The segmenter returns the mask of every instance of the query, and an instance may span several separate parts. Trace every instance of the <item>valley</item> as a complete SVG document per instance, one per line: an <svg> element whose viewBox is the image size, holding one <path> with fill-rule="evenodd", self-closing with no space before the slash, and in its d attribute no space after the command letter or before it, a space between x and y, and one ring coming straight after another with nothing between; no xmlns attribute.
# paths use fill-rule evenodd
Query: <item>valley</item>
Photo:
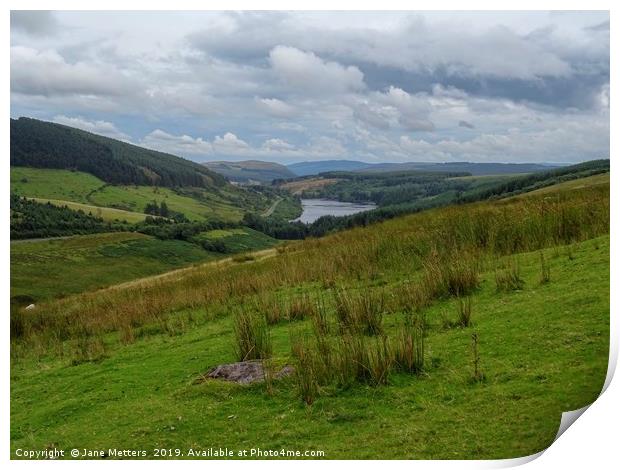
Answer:
<svg viewBox="0 0 620 470"><path fill-rule="evenodd" d="M223 442L236 449L252 445L266 448L299 447L324 451L327 458L367 457L388 451L391 458L463 458L475 451L481 458L517 457L543 450L555 436L561 410L580 408L595 399L605 378L608 351L609 293L609 186L586 178L573 189L554 191L504 201L484 202L434 209L315 239L286 243L268 256L231 257L224 263L209 263L113 289L93 290L43 302L27 316L12 317L12 448L49 442L88 448L119 446L129 441L140 448L156 440L159 447L207 449ZM298 371L289 378L245 386L217 381L195 382L214 365L236 361L235 334L244 311L267 327L273 367L291 364ZM329 370L320 365L345 354L348 335L343 305L365 305L370 318L353 320L352 327L376 324L359 345L378 361L385 341L391 351L383 373L348 375L346 363L329 362ZM408 318L418 321L424 338L421 369L404 370L394 358ZM35 260L50 251L27 243L21 256ZM126 247L122 244L106 248L122 258L130 252L149 250L144 246ZM229 237L236 245L239 232L225 229L210 234L211 241ZM462 299L471 299L471 316L462 320ZM309 356L299 355L300 344L306 345ZM30 405L35 400L39 405L33 414ZM74 243L70 239L47 243ZM487 419L501 413L502 420ZM140 236L139 243L153 243Z"/></svg>

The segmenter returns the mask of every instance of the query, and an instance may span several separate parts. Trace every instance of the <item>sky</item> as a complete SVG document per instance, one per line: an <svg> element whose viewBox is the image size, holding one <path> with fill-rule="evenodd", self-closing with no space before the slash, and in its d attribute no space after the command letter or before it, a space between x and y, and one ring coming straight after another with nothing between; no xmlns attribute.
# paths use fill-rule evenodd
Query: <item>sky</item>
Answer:
<svg viewBox="0 0 620 470"><path fill-rule="evenodd" d="M300 161L342 159L376 162L532 162L569 163L609 157L610 32L607 12L129 12L12 11L11 16L11 117L27 116L56 122L198 161L259 159L286 164Z"/></svg>

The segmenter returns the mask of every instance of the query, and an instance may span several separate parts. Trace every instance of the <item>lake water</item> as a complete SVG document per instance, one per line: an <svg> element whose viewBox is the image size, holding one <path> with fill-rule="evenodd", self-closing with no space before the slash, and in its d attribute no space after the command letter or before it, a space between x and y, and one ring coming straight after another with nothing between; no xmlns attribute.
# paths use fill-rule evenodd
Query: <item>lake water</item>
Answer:
<svg viewBox="0 0 620 470"><path fill-rule="evenodd" d="M326 215L339 216L344 216L374 209L378 206L371 203L367 204L351 203L325 199L302 199L301 201L303 210L302 215L293 221L300 221L304 223L311 223L321 217Z"/></svg>

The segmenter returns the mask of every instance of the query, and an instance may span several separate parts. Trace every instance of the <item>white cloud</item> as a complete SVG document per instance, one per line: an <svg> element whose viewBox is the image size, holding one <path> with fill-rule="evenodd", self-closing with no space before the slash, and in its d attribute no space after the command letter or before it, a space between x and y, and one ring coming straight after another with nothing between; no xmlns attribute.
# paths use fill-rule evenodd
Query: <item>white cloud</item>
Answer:
<svg viewBox="0 0 620 470"><path fill-rule="evenodd" d="M38 50L31 48L14 45L11 49L11 88L12 92L27 94L48 96L55 95L87 95L122 96L132 93L137 93L138 89L136 84L112 67L103 67L90 63L69 63L57 52L53 50Z"/></svg>
<svg viewBox="0 0 620 470"><path fill-rule="evenodd" d="M216 136L213 142L213 148L215 153L221 153L225 155L232 155L245 154L249 149L250 151L250 146L244 141L231 132L226 132L223 137Z"/></svg>
<svg viewBox="0 0 620 470"><path fill-rule="evenodd" d="M365 88L363 73L356 66L344 66L334 61L325 61L311 52L305 52L293 47L279 45L272 49L269 54L270 63L278 78L297 91L328 94L341 93L353 90L361 90Z"/></svg>
<svg viewBox="0 0 620 470"><path fill-rule="evenodd" d="M158 128L144 137L139 144L152 149L180 156L189 156L202 157L212 153L213 147L211 143L200 138L194 138L187 135L176 136L159 129Z"/></svg>
<svg viewBox="0 0 620 470"><path fill-rule="evenodd" d="M262 148L268 152L277 152L290 151L295 150L295 146L282 139L273 138L266 140L263 144Z"/></svg>
<svg viewBox="0 0 620 470"><path fill-rule="evenodd" d="M81 117L69 117L62 115L57 115L52 120L57 123L84 130L93 133L113 138L118 140L129 141L131 137L122 132L111 122L101 120L91 121L85 119Z"/></svg>
<svg viewBox="0 0 620 470"><path fill-rule="evenodd" d="M272 116L279 117L290 117L294 115L295 111L293 107L281 100L274 98L256 98L256 101L260 109L264 111L268 114Z"/></svg>

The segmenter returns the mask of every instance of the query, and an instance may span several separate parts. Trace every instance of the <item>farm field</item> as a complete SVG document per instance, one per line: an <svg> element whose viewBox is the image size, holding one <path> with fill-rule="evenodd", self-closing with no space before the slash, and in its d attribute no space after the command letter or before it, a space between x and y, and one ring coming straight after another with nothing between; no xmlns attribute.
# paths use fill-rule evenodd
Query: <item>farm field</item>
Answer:
<svg viewBox="0 0 620 470"><path fill-rule="evenodd" d="M555 198L540 196L435 209L316 239L289 243L267 258L247 257L231 263L198 267L175 276L106 291L90 292L46 303L31 317L14 317L11 374L11 448L48 445L106 449L116 447L180 449L184 458L188 449L208 449L212 447L317 450L327 458L508 458L529 455L548 447L556 434L562 411L580 408L596 399L606 376L609 341L609 189L605 184L558 192ZM275 371L288 363L296 368L292 377L249 385L200 379L209 368L240 360L240 327L262 324L268 339L253 344ZM413 343L423 349L415 369L405 369L398 354L409 325L414 325ZM350 369L349 356L362 350L369 369ZM211 233L210 238L231 237L220 231Z"/></svg>

